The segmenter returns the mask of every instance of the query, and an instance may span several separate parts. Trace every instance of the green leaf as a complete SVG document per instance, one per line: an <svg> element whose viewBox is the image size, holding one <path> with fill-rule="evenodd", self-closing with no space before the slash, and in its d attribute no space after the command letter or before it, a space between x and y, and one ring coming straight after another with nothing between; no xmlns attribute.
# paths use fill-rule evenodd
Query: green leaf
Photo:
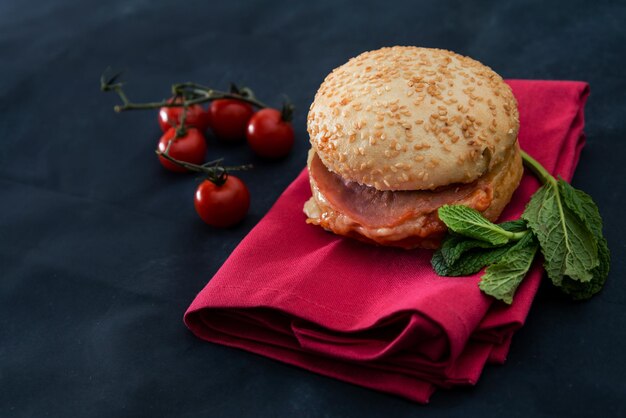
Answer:
<svg viewBox="0 0 626 418"><path fill-rule="evenodd" d="M585 222L595 237L602 237L602 220L597 206L591 197L586 193L573 187L563 180L559 179L558 182L559 189L565 203L581 220Z"/></svg>
<svg viewBox="0 0 626 418"><path fill-rule="evenodd" d="M591 231L572 209L564 203L556 181L548 181L533 195L522 216L538 239L545 260L544 266L549 277L556 286L560 286L565 275L575 280L586 282L593 278L592 270L599 265L597 241Z"/></svg>
<svg viewBox="0 0 626 418"><path fill-rule="evenodd" d="M596 204L590 196L584 192L574 188L563 180L559 180L559 188L566 204L589 228L593 234L598 248L598 256L599 264L591 272L593 276L589 282L582 282L574 280L566 276L563 279L561 290L576 300L588 299L601 290L607 278L610 266L610 253L607 242L602 233L602 219Z"/></svg>
<svg viewBox="0 0 626 418"><path fill-rule="evenodd" d="M459 234L490 243L494 245L502 245L508 243L510 239L514 237L514 233L509 232L497 225L492 223L485 218L477 211L471 208L460 205L444 205L438 209L439 218L453 231Z"/></svg>
<svg viewBox="0 0 626 418"><path fill-rule="evenodd" d="M436 273L441 276L466 276L476 273L486 266L499 260L514 244L499 247L482 249L480 248L471 250L464 253L462 257L453 264L447 264L444 258L441 250L436 251L431 259L431 263Z"/></svg>
<svg viewBox="0 0 626 418"><path fill-rule="evenodd" d="M566 276L563 279L560 289L575 300L584 300L590 298L602 289L608 276L610 261L610 254L606 240L602 237L598 242L598 253L600 264L592 270L593 278L587 282L582 282L574 280Z"/></svg>
<svg viewBox="0 0 626 418"><path fill-rule="evenodd" d="M532 234L526 234L523 238L514 245L496 262L487 268L479 283L479 288L485 293L508 304L512 303L514 293L532 265L538 246Z"/></svg>
<svg viewBox="0 0 626 418"><path fill-rule="evenodd" d="M491 248L495 247L492 243L474 239L469 239L463 236L454 234L449 234L442 243L440 251L444 261L447 265L452 265L458 261L464 253L470 250L478 248Z"/></svg>
<svg viewBox="0 0 626 418"><path fill-rule="evenodd" d="M470 239L461 235L450 233L446 237L442 243L440 251L443 258L446 264L451 265L455 264L461 257L465 253L470 250L478 248L494 248L496 246L488 242L474 239ZM526 223L522 220L516 220L498 224L503 229L512 232L521 232L526 230Z"/></svg>

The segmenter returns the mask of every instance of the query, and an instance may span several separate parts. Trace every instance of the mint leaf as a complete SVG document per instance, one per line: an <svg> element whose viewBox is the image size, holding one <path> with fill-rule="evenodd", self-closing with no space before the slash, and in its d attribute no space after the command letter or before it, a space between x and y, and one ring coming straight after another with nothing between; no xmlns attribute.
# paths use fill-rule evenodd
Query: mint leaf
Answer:
<svg viewBox="0 0 626 418"><path fill-rule="evenodd" d="M590 281L593 277L591 270L599 265L597 241L591 231L572 209L563 202L563 198L559 192L558 183L553 179L547 182L533 195L522 216L538 239L545 260L544 266L549 277L556 286L560 286L565 275L575 280L586 282Z"/></svg>
<svg viewBox="0 0 626 418"><path fill-rule="evenodd" d="M608 275L610 264L610 253L607 242L602 233L602 219L596 204L590 196L584 192L574 188L563 180L559 180L559 188L566 204L589 228L593 234L598 248L598 256L599 264L591 272L593 276L589 282L582 282L574 280L568 277L564 277L561 287L562 291L569 295L575 300L581 300L589 298L601 290L605 283Z"/></svg>
<svg viewBox="0 0 626 418"><path fill-rule="evenodd" d="M586 193L573 187L569 184L561 179L559 179L558 182L559 189L566 205L579 216L579 218L585 222L595 237L602 237L602 220L597 206L591 197Z"/></svg>
<svg viewBox="0 0 626 418"><path fill-rule="evenodd" d="M485 218L477 211L471 208L460 205L444 205L438 209L439 218L447 225L449 229L459 234L490 243L494 245L502 245L508 243L509 240L516 237L515 233L509 232L497 225L492 223Z"/></svg>
<svg viewBox="0 0 626 418"><path fill-rule="evenodd" d="M580 281L566 275L562 277L561 283L558 286L562 291L570 296L575 300L579 300L588 299L600 291L603 287L608 276L610 265L610 253L606 239L602 236L602 220L597 207L595 203L589 195L582 191L574 188L563 180L558 180L558 187L562 200L565 204L579 219L590 231L597 246L598 254L597 252L598 264L590 272L592 278L588 281Z"/></svg>
<svg viewBox="0 0 626 418"><path fill-rule="evenodd" d="M514 294L518 287L530 268L538 247L537 242L532 234L526 234L523 238L514 245L496 262L487 268L479 283L479 288L485 293L508 304L512 303Z"/></svg>
<svg viewBox="0 0 626 418"><path fill-rule="evenodd" d="M603 288L609 273L610 255L606 239L602 238L598 242L598 249L599 265L592 270L593 278L587 282L582 282L574 280L566 276L563 279L560 289L575 300L582 300L589 299Z"/></svg>
<svg viewBox="0 0 626 418"><path fill-rule="evenodd" d="M486 266L499 260L514 244L510 244L505 246L483 249L475 249L465 252L462 257L453 264L446 263L441 250L435 252L431 260L431 264L438 275L443 276L466 276L476 273Z"/></svg>
<svg viewBox="0 0 626 418"><path fill-rule="evenodd" d="M453 265L465 253L470 250L478 248L494 248L496 246L488 242L475 239L469 239L461 235L451 233L446 236L440 249L443 259L447 265ZM521 232L526 230L526 223L522 220L514 220L497 225L506 231L515 232Z"/></svg>
<svg viewBox="0 0 626 418"><path fill-rule="evenodd" d="M495 247L492 243L474 239L469 239L460 235L453 234L449 234L444 240L440 249L441 255L446 264L453 265L465 253L470 250L478 248L491 248Z"/></svg>

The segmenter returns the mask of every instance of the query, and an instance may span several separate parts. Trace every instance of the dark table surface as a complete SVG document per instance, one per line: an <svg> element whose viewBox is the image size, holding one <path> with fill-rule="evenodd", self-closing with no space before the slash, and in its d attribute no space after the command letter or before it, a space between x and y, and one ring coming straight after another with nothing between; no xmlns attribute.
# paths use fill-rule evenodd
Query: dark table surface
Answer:
<svg viewBox="0 0 626 418"><path fill-rule="evenodd" d="M373 2L263 2L212 1L158 2L146 0L85 1L2 0L0 10L0 417L80 416L315 416L342 417L431 415L436 416L626 416L626 284L623 204L626 148L625 3L616 1ZM317 375L252 354L200 341L185 328L181 318L188 304L302 168L308 146L305 114L321 81L330 70L363 51L396 44L441 47L469 55L489 65L506 78L588 80L592 90L586 109L588 139L573 184L589 192L599 204L613 257L612 270L605 291L587 303L572 303L544 282L524 328L515 336L506 365L488 367L476 387L436 393L427 407ZM225 88L231 80L254 87L259 97L279 106L284 92L295 102L297 143L291 157L273 165L257 160L245 146L227 148L209 139L211 153L233 163L254 162L256 170L242 175L252 191L252 208L245 222L233 230L214 230L202 224L193 211L192 198L197 179L164 172L152 154L160 134L154 112L113 114L116 97L99 93L98 77L106 66L127 69L128 93L138 101L166 97L170 83L191 80Z"/></svg>

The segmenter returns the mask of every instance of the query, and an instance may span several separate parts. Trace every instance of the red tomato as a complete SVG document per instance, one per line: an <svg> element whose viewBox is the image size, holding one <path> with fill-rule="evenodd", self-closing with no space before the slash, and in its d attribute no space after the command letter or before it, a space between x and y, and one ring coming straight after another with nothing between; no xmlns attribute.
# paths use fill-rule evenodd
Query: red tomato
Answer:
<svg viewBox="0 0 626 418"><path fill-rule="evenodd" d="M170 128L160 139L158 146L159 151L164 152L167 148L169 142L173 140L172 144L170 147L169 154L172 158L183 161L195 164L203 164L207 149L206 140L200 131L194 128L188 128L186 134L180 138L174 139L176 135L176 128ZM186 172L186 169L175 164L159 155L159 160L163 167L171 171L180 172Z"/></svg>
<svg viewBox="0 0 626 418"><path fill-rule="evenodd" d="M160 107L158 121L162 131L165 132L170 128L179 124L183 109L182 107ZM206 130L208 126L204 109L199 103L188 107L186 118L186 126L194 127L202 131ZM171 103L173 99L169 99L168 102ZM180 102L180 98L176 101Z"/></svg>
<svg viewBox="0 0 626 418"><path fill-rule="evenodd" d="M267 158L280 158L286 156L290 151L294 142L294 132L291 123L282 119L281 111L270 108L266 108L257 112L251 119L248 125L247 132L247 141L250 146L259 156Z"/></svg>
<svg viewBox="0 0 626 418"><path fill-rule="evenodd" d="M211 122L211 128L217 138L229 142L239 141L245 138L247 124L254 113L253 107L248 103L233 99L219 99L213 101L210 105L208 110L209 118Z"/></svg>
<svg viewBox="0 0 626 418"><path fill-rule="evenodd" d="M247 186L238 178L229 174L225 183L221 185L217 185L209 180L203 181L198 187L196 191L194 205L198 214L203 221L211 226L224 228L232 226L240 222L246 216L250 203L250 196Z"/></svg>

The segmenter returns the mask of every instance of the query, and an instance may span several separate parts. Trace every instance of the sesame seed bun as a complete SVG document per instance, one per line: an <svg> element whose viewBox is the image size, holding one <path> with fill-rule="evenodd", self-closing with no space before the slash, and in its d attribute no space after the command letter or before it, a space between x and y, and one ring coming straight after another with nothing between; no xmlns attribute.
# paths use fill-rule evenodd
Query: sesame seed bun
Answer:
<svg viewBox="0 0 626 418"><path fill-rule="evenodd" d="M373 187L379 190L430 190L455 183L473 182L499 164L516 144L519 127L517 104L511 90L493 70L477 61L446 50L397 46L363 53L332 71L320 86L308 115L308 130L312 147L326 167L346 180Z"/></svg>

